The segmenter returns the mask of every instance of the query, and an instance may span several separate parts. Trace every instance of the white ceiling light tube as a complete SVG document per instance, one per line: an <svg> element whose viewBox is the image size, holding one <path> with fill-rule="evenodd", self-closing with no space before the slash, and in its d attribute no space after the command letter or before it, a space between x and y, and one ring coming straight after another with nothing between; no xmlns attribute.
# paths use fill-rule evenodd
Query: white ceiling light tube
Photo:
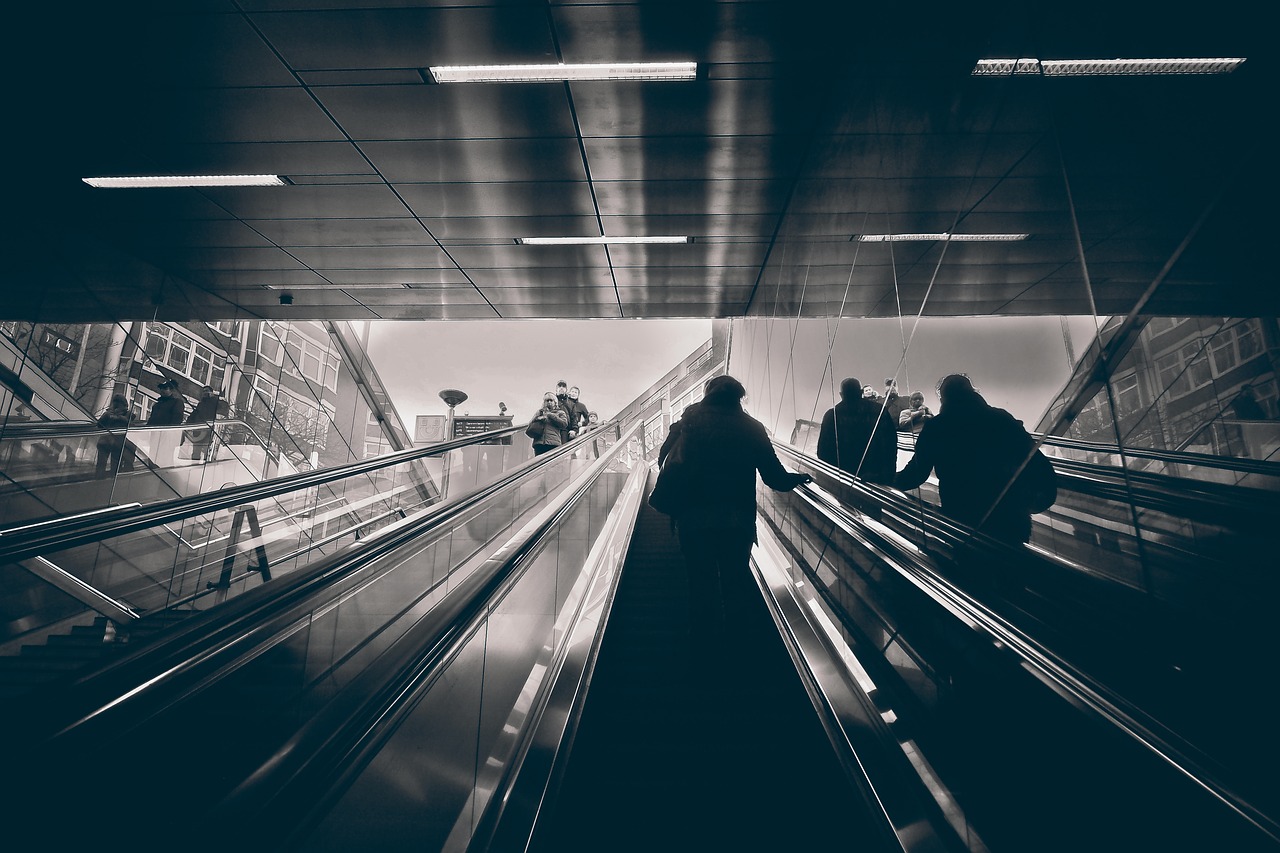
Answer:
<svg viewBox="0 0 1280 853"><path fill-rule="evenodd" d="M1229 73L1247 60L1243 58L1181 58L1041 60L1033 58L979 60L972 71L972 76L992 76L1043 75L1047 77L1200 75Z"/></svg>
<svg viewBox="0 0 1280 853"><path fill-rule="evenodd" d="M968 242L999 242L1018 241L1027 239L1030 235L1025 233L960 234L943 233L870 234L856 235L856 241L861 242L910 242L933 241Z"/></svg>
<svg viewBox="0 0 1280 853"><path fill-rule="evenodd" d="M613 237L601 236L603 237L521 237L515 238L518 244L527 245L593 245L616 244L679 244L692 242L688 236L647 236Z"/></svg>
<svg viewBox="0 0 1280 853"><path fill-rule="evenodd" d="M279 175L205 175L203 176L140 176L83 178L84 182L91 186L101 188L146 188L169 187L259 186L282 186L287 184Z"/></svg>
<svg viewBox="0 0 1280 853"><path fill-rule="evenodd" d="M616 62L612 63L494 65L450 66L432 66L427 69L436 83L490 82L549 82L595 80L691 80L696 78L697 62Z"/></svg>

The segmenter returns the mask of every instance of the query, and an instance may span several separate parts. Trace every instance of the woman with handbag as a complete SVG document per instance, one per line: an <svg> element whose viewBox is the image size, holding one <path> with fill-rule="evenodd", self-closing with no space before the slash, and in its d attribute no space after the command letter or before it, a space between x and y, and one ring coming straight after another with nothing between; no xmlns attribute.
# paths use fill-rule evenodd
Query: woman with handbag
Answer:
<svg viewBox="0 0 1280 853"><path fill-rule="evenodd" d="M541 409L536 413L525 432L533 439L533 448L535 456L547 452L564 443L565 435L569 425L569 415L553 393L545 392Z"/></svg>

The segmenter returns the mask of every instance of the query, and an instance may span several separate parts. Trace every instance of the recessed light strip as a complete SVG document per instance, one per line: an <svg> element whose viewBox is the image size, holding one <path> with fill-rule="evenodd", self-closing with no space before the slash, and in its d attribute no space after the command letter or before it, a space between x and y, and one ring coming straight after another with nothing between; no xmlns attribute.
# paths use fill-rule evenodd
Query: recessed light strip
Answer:
<svg viewBox="0 0 1280 853"><path fill-rule="evenodd" d="M539 82L601 80L691 80L696 78L697 62L618 62L612 63L555 64L444 66L432 66L427 69L436 83L490 82Z"/></svg>
<svg viewBox="0 0 1280 853"><path fill-rule="evenodd" d="M979 60L972 71L972 76L994 76L1043 75L1047 77L1101 76L1199 75L1229 73L1246 60L1242 58L1189 58L1041 60L1033 58Z"/></svg>
<svg viewBox="0 0 1280 853"><path fill-rule="evenodd" d="M909 242L932 241L968 242L995 242L1018 241L1027 239L1030 235L1025 233L959 234L942 233L888 234L872 234L856 235L856 241L861 242Z"/></svg>
<svg viewBox="0 0 1280 853"><path fill-rule="evenodd" d="M282 186L287 183L279 176L273 175L205 175L203 176L142 176L82 178L84 182L91 186L101 188L137 188L182 187L237 186Z"/></svg>
<svg viewBox="0 0 1280 853"><path fill-rule="evenodd" d="M615 244L679 244L692 242L688 236L647 236L613 237L601 236L603 237L523 237L515 238L517 243L525 245L592 245Z"/></svg>

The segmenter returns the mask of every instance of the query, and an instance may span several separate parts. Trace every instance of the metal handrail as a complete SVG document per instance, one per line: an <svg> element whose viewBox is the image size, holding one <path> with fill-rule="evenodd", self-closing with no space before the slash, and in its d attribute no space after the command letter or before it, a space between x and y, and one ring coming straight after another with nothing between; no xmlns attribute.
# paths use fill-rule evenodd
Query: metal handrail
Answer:
<svg viewBox="0 0 1280 853"><path fill-rule="evenodd" d="M44 552L60 550L119 535L224 509L240 503L253 502L379 470L507 435L525 429L519 426L403 451L314 471L301 472L270 480L239 485L214 492L167 500L139 507L113 508L90 519L52 519L24 526L20 531L0 531L0 563L23 560Z"/></svg>
<svg viewBox="0 0 1280 853"><path fill-rule="evenodd" d="M267 640L315 608L315 601L332 584L369 567L407 543L459 520L465 513L592 439L590 433L541 456L533 457L495 481L372 534L358 549L341 551L318 560L305 568L271 581L168 629L166 643L133 650L68 684L68 694L77 697L74 703L61 695L54 706L36 708L32 702L27 731L35 738L38 731L52 732L55 737L104 723L106 719L167 689L182 693L202 664L221 661ZM479 436L445 443L461 447Z"/></svg>
<svg viewBox="0 0 1280 853"><path fill-rule="evenodd" d="M242 828L253 825L256 839L278 840L295 830L298 815L312 814L323 797L315 792L337 788L350 778L353 766L364 766L358 757L375 751L415 704L412 700L453 659L457 644L467 637L475 623L487 617L491 600L517 575L547 533L560 523L643 424L638 420L618 440L615 451L602 456L513 539L446 595L431 613L405 632L401 639L352 680L338 696L309 718L294 736L220 804L214 824ZM281 822L264 828L260 822Z"/></svg>
<svg viewBox="0 0 1280 853"><path fill-rule="evenodd" d="M1186 518L1216 524L1230 523L1238 526L1247 521L1256 524L1269 524L1280 511L1280 491L1196 479L1057 457L1048 457L1059 477L1059 488L1099 499L1124 502ZM913 449L914 444L899 439L899 449ZM775 442L777 447L795 453L794 447ZM1280 475L1280 465L1276 465L1276 473Z"/></svg>
<svg viewBox="0 0 1280 853"><path fill-rule="evenodd" d="M1220 469L1245 474L1255 474L1280 477L1280 462L1219 456L1208 454L1177 450L1165 450L1137 447L1121 447L1111 444L1034 433L1029 433L1033 440L1045 446L1067 450L1122 456L1134 459L1142 459L1189 466ZM916 438L914 433L898 432L898 450L913 450Z"/></svg>
<svg viewBox="0 0 1280 853"><path fill-rule="evenodd" d="M818 489L801 486L802 497L826 519L876 552L893 556L884 563L958 619L997 646L1017 657L1021 665L1071 704L1114 727L1171 766L1275 840L1280 841L1280 824L1240 796L1210 766L1213 760L1150 715L1094 679L963 591L938 572L931 559L920 551L903 547L900 543L876 530ZM983 543L975 543L979 549L987 550Z"/></svg>

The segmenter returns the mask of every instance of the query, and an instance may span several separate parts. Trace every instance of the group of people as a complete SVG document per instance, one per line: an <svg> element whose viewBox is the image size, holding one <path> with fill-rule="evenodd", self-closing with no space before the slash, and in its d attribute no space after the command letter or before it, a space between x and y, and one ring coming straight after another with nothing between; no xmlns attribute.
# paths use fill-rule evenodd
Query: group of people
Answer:
<svg viewBox="0 0 1280 853"><path fill-rule="evenodd" d="M549 391L544 394L541 407L531 420L526 432L532 440L535 455L540 455L566 443L581 433L598 425L598 418L580 399L580 389L576 386L570 387L564 379L557 383L554 393Z"/></svg>
<svg viewBox="0 0 1280 853"><path fill-rule="evenodd" d="M824 415L818 447L819 458L864 480L904 490L916 489L936 470L942 510L946 515L1004 542L1028 542L1033 499L1026 494L1021 473L1038 452L1033 439L1010 413L987 403L966 375L952 373L939 382L940 411L935 417L918 392L902 403L895 418L890 412L888 394L897 394L890 380L885 397L867 396L859 379L851 377L841 382L841 401ZM706 383L703 400L688 407L672 427L659 453L660 475L655 491L664 490L664 502L658 508L672 516L689 576L692 626L713 637L720 636L749 591L748 558L756 536L756 473L774 491L788 491L812 478L787 471L781 464L764 426L742 409L745 387L731 376L717 376ZM914 455L901 471L896 470L898 426L918 432ZM674 500L664 482L678 484Z"/></svg>
<svg viewBox="0 0 1280 853"><path fill-rule="evenodd" d="M201 397L189 415L185 415L186 403L176 381L168 378L157 385L160 396L153 405L146 426L153 427L190 425L191 429L184 430L181 441L192 445L191 459L203 462L214 461L212 424L217 417L219 400L217 392L208 384L201 389ZM108 431L98 438L95 477L102 480L110 473L132 470L137 451L127 440L126 432L132 424L132 415L127 398L118 394L113 396L109 408L98 418L97 425L100 429Z"/></svg>
<svg viewBox="0 0 1280 853"><path fill-rule="evenodd" d="M897 395L890 379L884 399L868 394L857 378L846 378L840 386L841 402L824 414L816 454L823 461L868 482L909 490L919 487L936 470L942 509L946 515L1007 543L1026 543L1030 536L1032 508L1037 500L1028 490L1042 491L1049 487L1022 475L1038 450L1033 439L1010 413L987 403L965 374L950 374L937 385L941 408L935 418L918 391L899 410L896 429L918 433L913 457L901 471L896 470L897 444L891 403Z"/></svg>

